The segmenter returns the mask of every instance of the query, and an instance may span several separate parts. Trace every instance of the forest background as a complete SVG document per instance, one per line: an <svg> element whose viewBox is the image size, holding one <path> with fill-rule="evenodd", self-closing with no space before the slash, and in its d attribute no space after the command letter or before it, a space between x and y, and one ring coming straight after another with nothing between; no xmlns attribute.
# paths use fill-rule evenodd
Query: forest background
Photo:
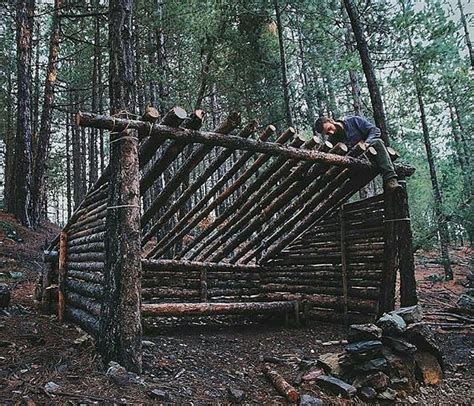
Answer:
<svg viewBox="0 0 474 406"><path fill-rule="evenodd" d="M212 128L231 111L240 111L243 123L257 118L262 127L272 123L280 130L292 126L307 138L312 136L311 125L319 115L329 115L337 119L354 114L365 116L382 128L391 146L399 151L403 160L417 169L408 182L412 227L415 239L415 248L452 245L472 245L473 233L472 177L473 87L474 58L470 38L472 34L473 2L468 0L392 0L388 1L322 0L210 0L206 1L136 0L133 6L133 48L136 114L141 114L147 106L154 106L163 114L177 104L190 112L200 107L207 112L205 128ZM79 128L73 124L76 111L109 112L108 2L103 0L2 0L0 27L0 139L2 151L0 198L5 209L15 214L24 225L37 229L44 217L62 226L106 166L108 159L108 134L98 130ZM177 169L175 165L164 174L162 183Z"/></svg>

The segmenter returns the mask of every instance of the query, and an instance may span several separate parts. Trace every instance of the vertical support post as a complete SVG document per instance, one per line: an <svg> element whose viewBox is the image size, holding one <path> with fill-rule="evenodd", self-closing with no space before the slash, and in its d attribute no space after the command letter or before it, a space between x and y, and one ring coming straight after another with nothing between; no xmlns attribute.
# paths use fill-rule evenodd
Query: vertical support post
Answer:
<svg viewBox="0 0 474 406"><path fill-rule="evenodd" d="M136 131L128 130L120 133L111 134L111 148L109 194L107 207L105 249L104 284L103 304L101 309L100 328L97 346L106 364L112 360L119 363L128 370L140 373L142 364L141 286L141 248L140 203L138 149L138 139Z"/></svg>
<svg viewBox="0 0 474 406"><path fill-rule="evenodd" d="M382 284L379 299L379 315L394 309L395 305L395 293L396 277L398 257L398 248L396 230L396 216L396 209L395 211L396 200L394 197L394 193L384 193L384 262L382 276Z"/></svg>
<svg viewBox="0 0 474 406"><path fill-rule="evenodd" d="M66 267L67 245L67 234L64 230L60 232L59 247L58 274L58 318L60 323L62 323L64 319L65 305L65 287Z"/></svg>
<svg viewBox="0 0 474 406"><path fill-rule="evenodd" d="M201 269L200 274L200 298L201 302L207 302L208 300L207 278L207 269Z"/></svg>
<svg viewBox="0 0 474 406"><path fill-rule="evenodd" d="M344 324L346 327L348 324L348 286L347 263L347 259L345 235L346 234L345 227L344 205L342 205L339 211L340 227L340 231L341 235L340 237L341 259L341 272L342 278L343 300Z"/></svg>
<svg viewBox="0 0 474 406"><path fill-rule="evenodd" d="M416 288L415 269L413 251L413 241L410 218L407 192L406 187L406 181L403 177L398 179L403 188L396 196L397 200L398 218L400 219L397 223L398 244L399 258L400 286L400 303L402 307L415 305L418 302Z"/></svg>

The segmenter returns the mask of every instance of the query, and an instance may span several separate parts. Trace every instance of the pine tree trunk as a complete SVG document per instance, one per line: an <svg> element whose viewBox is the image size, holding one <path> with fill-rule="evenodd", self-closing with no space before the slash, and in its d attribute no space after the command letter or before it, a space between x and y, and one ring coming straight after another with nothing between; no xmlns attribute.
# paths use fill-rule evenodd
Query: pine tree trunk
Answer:
<svg viewBox="0 0 474 406"><path fill-rule="evenodd" d="M99 71L98 67L100 55L100 35L99 16L97 16L95 21L94 40L93 72L92 73L92 97L91 108L93 112L96 112L98 108L98 85L99 79L98 75ZM97 147L98 129L91 128L89 135L89 188L95 183L98 178L98 154ZM99 1L96 0L94 6L96 12L99 13Z"/></svg>
<svg viewBox="0 0 474 406"><path fill-rule="evenodd" d="M458 0L458 7L460 11L461 16L461 20L464 30L465 39L466 45L468 49L470 60L471 66L474 70L474 55L472 47L472 44L470 39L469 32L461 1L462 0Z"/></svg>
<svg viewBox="0 0 474 406"><path fill-rule="evenodd" d="M82 192L81 167L81 146L80 129L76 126L74 124L71 128L72 132L72 167L73 189L73 194L74 208L77 208L81 202L83 198ZM77 103L73 104L77 106ZM74 122L73 119L70 121Z"/></svg>
<svg viewBox="0 0 474 406"><path fill-rule="evenodd" d="M4 197L6 210L13 213L14 205L14 200L12 186L14 183L12 182L13 176L13 161L15 138L13 126L13 118L14 110L13 105L14 101L13 88L13 73L10 68L10 64L8 64L7 81L7 108L5 144L5 168L4 177L5 181L4 186Z"/></svg>
<svg viewBox="0 0 474 406"><path fill-rule="evenodd" d="M285 49L283 39L283 29L281 19L281 11L278 4L278 0L274 0L273 3L275 11L279 45L280 57L280 64L282 79L282 84L284 96L286 123L287 127L292 127L293 125L291 109L291 104L289 86L288 76L287 71L287 65Z"/></svg>
<svg viewBox="0 0 474 406"><path fill-rule="evenodd" d="M36 24L36 30L35 59L35 63L34 67L35 71L34 76L34 92L33 96L32 117L32 133L34 138L36 138L38 134L39 113L40 95L40 88L41 86L39 78L40 64L40 25L38 21ZM33 152L36 148L36 145L33 146Z"/></svg>
<svg viewBox="0 0 474 406"><path fill-rule="evenodd" d="M40 124L40 129L37 146L35 151L32 189L31 194L31 219L33 227L38 227L42 216L46 192L45 179L49 154L50 138L55 86L57 75L56 67L58 58L60 30L60 17L62 4L62 0L55 0L54 5L55 10L54 12L50 40L48 62L44 92L44 98Z"/></svg>
<svg viewBox="0 0 474 406"><path fill-rule="evenodd" d="M168 107L170 107L166 105L166 100L168 99L169 95L168 85L166 79L167 75L166 70L166 53L165 42L166 44L165 36L163 28L164 27L163 14L163 6L164 8L163 0L157 0L156 5L157 17L160 24L159 29L155 32L157 44L157 63L159 70L159 76L158 87L160 104L160 109L163 115L168 111Z"/></svg>
<svg viewBox="0 0 474 406"><path fill-rule="evenodd" d="M344 4L351 23L352 28L356 41L364 72L369 90L375 123L377 127L381 129L381 136L386 145L389 145L386 120L383 103L377 81L372 61L369 52L360 21L358 11L353 0L344 0Z"/></svg>
<svg viewBox="0 0 474 406"><path fill-rule="evenodd" d="M33 19L35 4L35 0L18 0L16 7L16 21L17 27L16 31L17 47L17 129L15 143L15 148L13 165L14 181L12 198L14 205L12 212L21 223L27 227L31 227L31 221L29 213L31 178L32 117L31 94L31 85L30 66L31 67Z"/></svg>
<svg viewBox="0 0 474 406"><path fill-rule="evenodd" d="M70 140L71 124L72 126L71 119L71 114L66 113L66 131L65 135L66 163L66 189L67 211L67 219L69 220L72 214L72 207L71 174L71 165L70 144L71 144Z"/></svg>
<svg viewBox="0 0 474 406"><path fill-rule="evenodd" d="M106 225L104 283L104 293L100 319L100 332L97 345L105 363L114 360L129 370L140 373L142 365L141 285L141 249L139 172L138 153L138 140L136 131L126 131L111 134L110 155L110 181ZM109 47L110 61L109 70L111 115L125 110L133 113L135 103L132 21L133 0L109 0Z"/></svg>
<svg viewBox="0 0 474 406"><path fill-rule="evenodd" d="M434 198L434 206L436 218L438 225L441 252L446 279L452 279L453 277L448 249L448 243L449 237L447 223L443 210L443 206L442 197L437 177L436 169L433 156L430 137L426 117L423 97L419 83L416 65L414 65L415 88L419 107L421 121L425 147L430 171L430 175Z"/></svg>

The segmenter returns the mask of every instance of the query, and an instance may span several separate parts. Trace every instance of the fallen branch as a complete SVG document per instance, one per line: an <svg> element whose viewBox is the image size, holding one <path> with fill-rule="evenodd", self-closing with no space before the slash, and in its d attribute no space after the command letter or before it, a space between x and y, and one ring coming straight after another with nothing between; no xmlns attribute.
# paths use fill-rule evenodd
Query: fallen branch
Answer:
<svg viewBox="0 0 474 406"><path fill-rule="evenodd" d="M266 364L263 368L263 372L265 375L278 391L282 395L290 402L295 402L299 399L299 394L297 390L292 386L276 371L271 369Z"/></svg>

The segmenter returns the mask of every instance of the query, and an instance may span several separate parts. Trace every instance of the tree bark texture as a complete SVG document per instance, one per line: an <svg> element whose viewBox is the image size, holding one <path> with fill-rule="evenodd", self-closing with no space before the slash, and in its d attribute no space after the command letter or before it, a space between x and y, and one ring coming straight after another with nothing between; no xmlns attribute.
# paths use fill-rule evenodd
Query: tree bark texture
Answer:
<svg viewBox="0 0 474 406"><path fill-rule="evenodd" d="M275 10L277 30L278 34L278 38L280 57L280 66L282 78L282 84L284 96L286 123L288 127L293 127L291 108L291 103L289 87L289 83L287 69L287 65L285 48L283 40L283 27L281 19L281 10L277 0L273 0L273 5Z"/></svg>
<svg viewBox="0 0 474 406"><path fill-rule="evenodd" d="M357 46L361 60L369 91L372 105L375 123L381 131L381 136L386 145L389 145L386 120L383 102L377 82L375 72L368 48L367 42L364 36L359 14L356 6L353 0L344 0L344 4L351 23L352 29L356 40Z"/></svg>
<svg viewBox="0 0 474 406"><path fill-rule="evenodd" d="M17 56L17 131L15 141L15 148L13 166L14 179L12 199L13 205L13 213L23 226L31 227L31 220L29 212L31 183L32 147L32 128L31 83L30 71L32 46L33 17L35 6L35 0L18 0L16 7L16 26Z"/></svg>
<svg viewBox="0 0 474 406"><path fill-rule="evenodd" d="M136 131L130 130L111 134L110 159L110 182L107 210L105 248L106 258L104 270L104 291L100 322L100 331L97 346L106 363L113 359L129 370L140 373L142 366L142 330L140 310L141 300L140 294L141 286L140 199L138 149L138 139ZM109 2L110 104L112 114L134 112L134 68L132 46L132 0L113 0Z"/></svg>
<svg viewBox="0 0 474 406"><path fill-rule="evenodd" d="M60 23L62 4L62 0L54 0L54 12L50 37L48 62L46 76L44 91L44 97L40 123L40 128L37 146L35 150L32 187L31 194L31 216L32 226L36 228L39 226L42 215L44 204L44 200L46 193L45 178L49 156L51 125L57 73L57 63L59 51L60 31Z"/></svg>

